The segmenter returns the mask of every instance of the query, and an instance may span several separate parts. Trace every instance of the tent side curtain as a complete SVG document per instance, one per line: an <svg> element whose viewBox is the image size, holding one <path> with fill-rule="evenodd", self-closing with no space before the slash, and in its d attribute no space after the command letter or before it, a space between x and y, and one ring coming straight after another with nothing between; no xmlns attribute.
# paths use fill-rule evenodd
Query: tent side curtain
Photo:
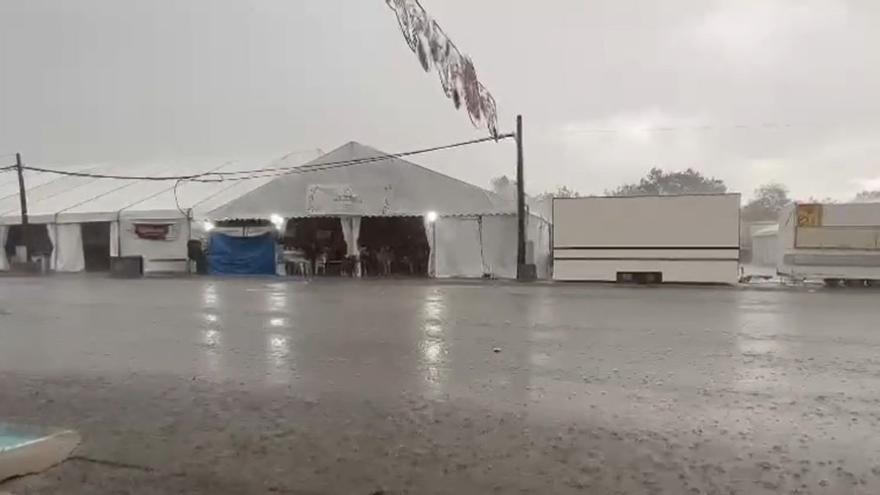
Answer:
<svg viewBox="0 0 880 495"><path fill-rule="evenodd" d="M431 249L431 258L428 265L434 269L428 272L437 277L451 277L474 278L487 277L509 279L517 278L517 220L515 215L484 215L482 216L452 216L439 218L433 225L426 223L426 231ZM528 261L535 263L539 278L548 278L550 274L550 224L542 219L530 215L527 227L527 250L530 255ZM435 243L432 237L436 237Z"/></svg>
<svg viewBox="0 0 880 495"><path fill-rule="evenodd" d="M110 247L110 254L111 258L120 256L120 225L118 221L110 222L110 234L109 232L110 239L109 243Z"/></svg>
<svg viewBox="0 0 880 495"><path fill-rule="evenodd" d="M50 269L56 272L58 247L57 236L57 225L53 224L50 224L46 226L49 239L53 247L51 256L50 257Z"/></svg>
<svg viewBox="0 0 880 495"><path fill-rule="evenodd" d="M436 277L437 275L435 259L436 259L435 242L436 230L436 221L431 221L426 217L424 217L423 221L428 247L428 262L427 275L430 277Z"/></svg>
<svg viewBox="0 0 880 495"><path fill-rule="evenodd" d="M357 216L344 216L340 218L343 237L346 244L346 256L358 256L359 252L359 244L361 221L361 217Z"/></svg>
<svg viewBox="0 0 880 495"><path fill-rule="evenodd" d="M516 278L517 268L516 252L517 232L517 225L516 218L511 216L486 216L481 218L482 231L483 254L485 265L485 273L497 278Z"/></svg>
<svg viewBox="0 0 880 495"><path fill-rule="evenodd" d="M434 224L435 231L428 235L436 235L436 242L434 248L436 277L453 277L474 278L483 277L483 265L481 249L479 218L457 217L439 218Z"/></svg>
<svg viewBox="0 0 880 495"><path fill-rule="evenodd" d="M4 225L0 225L0 271L6 271L10 268L8 259L7 259L5 246L8 233L9 227Z"/></svg>
<svg viewBox="0 0 880 495"><path fill-rule="evenodd" d="M537 277L540 279L549 279L552 275L552 224L540 217L532 216L528 219L527 237L532 247L532 258L530 261L536 265Z"/></svg>
<svg viewBox="0 0 880 495"><path fill-rule="evenodd" d="M80 272L85 270L85 262L81 224L55 224L49 226L50 230L54 230L54 238L55 248L53 254L54 267L56 272Z"/></svg>

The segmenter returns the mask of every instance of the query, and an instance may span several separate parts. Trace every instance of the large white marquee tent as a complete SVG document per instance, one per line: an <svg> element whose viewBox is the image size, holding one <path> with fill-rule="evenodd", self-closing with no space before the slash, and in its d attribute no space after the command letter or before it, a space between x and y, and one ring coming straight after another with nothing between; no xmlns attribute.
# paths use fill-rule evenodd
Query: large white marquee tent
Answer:
<svg viewBox="0 0 880 495"><path fill-rule="evenodd" d="M187 242L208 212L271 179L265 178L242 181L202 183L180 182L175 193L175 181L126 180L65 176L41 172L25 171L30 224L45 225L52 245L51 266L57 272L78 272L86 269L83 240L83 225L107 224L110 256L144 256L144 272L186 271ZM105 175L146 176L150 177L191 175L212 171L232 171L242 169L242 164L227 164L219 165L151 165L120 168L108 167L87 167L67 170L78 172ZM18 180L15 173L0 174L0 247L4 246L11 227L21 223ZM141 237L138 230L144 226L165 228L167 234L160 239ZM0 271L10 267L4 249L0 249Z"/></svg>
<svg viewBox="0 0 880 495"><path fill-rule="evenodd" d="M289 174L271 181L213 211L210 215L216 219L239 217L267 218L274 214L288 219L315 216L340 217L348 246L357 246L361 219L365 217L426 217L429 212L437 213L436 222L427 222L426 231L431 251L432 265L428 272L439 277L481 277L516 278L516 245L517 231L515 203L486 190L402 159L390 157L379 161L348 165L350 161L387 156L383 152L355 142L351 142L303 166L309 172ZM550 224L545 220L531 214L527 219L528 257L537 265L539 278L550 277Z"/></svg>
<svg viewBox="0 0 880 495"><path fill-rule="evenodd" d="M267 174L246 180L202 183L182 182L175 187L175 183L140 179L126 180L63 176L46 173L25 171L31 224L45 224L54 249L50 259L54 271L75 272L84 270L83 225L107 223L111 256L143 256L145 272L186 271L187 241L202 237L201 227L207 220L283 217L287 219L309 217L340 217L349 249L356 253L361 217L426 217L429 211L437 214L436 221L425 223L431 251L431 275L442 277L483 277L513 278L516 274L516 227L515 204L481 188L394 157L355 165L338 162L388 156L375 149L351 142L305 165L304 169L281 175ZM158 177L261 168L253 164L183 166L175 164L131 168L97 167L75 169L84 173ZM18 183L14 173L0 174L0 247L4 245L11 227L20 223ZM550 225L546 220L530 215L528 221L529 260L537 264L539 277L549 277ZM143 228L165 227L161 240L143 236ZM270 165L274 168L289 168L298 165L291 156ZM0 271L9 267L4 250L0 249Z"/></svg>

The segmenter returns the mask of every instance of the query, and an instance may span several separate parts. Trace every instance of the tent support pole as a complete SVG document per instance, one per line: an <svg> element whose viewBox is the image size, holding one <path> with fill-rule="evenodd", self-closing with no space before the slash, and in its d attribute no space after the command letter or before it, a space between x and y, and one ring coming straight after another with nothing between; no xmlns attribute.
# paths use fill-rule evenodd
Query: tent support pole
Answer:
<svg viewBox="0 0 880 495"><path fill-rule="evenodd" d="M22 238L24 243L26 264L30 262L30 255L29 250L30 242L29 221L28 214L27 195L25 186L22 161L20 153L16 153L16 167L18 178L20 194L21 219L22 229Z"/></svg>
<svg viewBox="0 0 880 495"><path fill-rule="evenodd" d="M122 235L121 210L117 211L116 227L116 240L117 244L116 249L116 254L118 258L123 258L122 247Z"/></svg>
<svg viewBox="0 0 880 495"><path fill-rule="evenodd" d="M516 119L516 132L515 136L517 148L517 230L517 280L524 281L534 280L536 278L534 265L527 265L526 260L526 210L524 186L524 174L523 129L522 116L518 115Z"/></svg>
<svg viewBox="0 0 880 495"><path fill-rule="evenodd" d="M189 259L189 241L193 240L192 231L193 208L188 208L186 213L187 231L187 240L186 271L187 275L192 275L192 270L191 263Z"/></svg>

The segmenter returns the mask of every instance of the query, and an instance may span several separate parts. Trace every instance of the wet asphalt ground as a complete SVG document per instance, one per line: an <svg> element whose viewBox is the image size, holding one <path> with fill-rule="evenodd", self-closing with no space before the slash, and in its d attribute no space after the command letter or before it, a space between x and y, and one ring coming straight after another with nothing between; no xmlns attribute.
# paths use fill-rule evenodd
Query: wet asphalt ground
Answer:
<svg viewBox="0 0 880 495"><path fill-rule="evenodd" d="M53 278L0 278L0 421L71 427L85 438L74 458L46 472L0 484L0 492L86 494L107 493L482 494L487 493L880 494L880 290L748 290L732 288L624 288L608 286L368 281L285 282L272 280Z"/></svg>

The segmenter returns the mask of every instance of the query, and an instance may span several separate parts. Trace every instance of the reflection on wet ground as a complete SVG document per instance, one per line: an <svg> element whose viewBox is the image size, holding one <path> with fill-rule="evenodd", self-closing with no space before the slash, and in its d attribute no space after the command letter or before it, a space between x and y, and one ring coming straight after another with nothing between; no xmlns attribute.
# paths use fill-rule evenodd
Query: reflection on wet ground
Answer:
<svg viewBox="0 0 880 495"><path fill-rule="evenodd" d="M148 467L138 474L67 463L52 474L16 482L27 489L89 494L143 481L156 492L262 492L270 479L274 489L326 493L369 493L368 488L397 493L576 493L581 491L647 493L880 493L880 364L875 291L794 292L701 288L644 289L597 286L351 281L285 283L263 280L115 280L63 278L0 280L0 390L0 417L76 427L82 430L87 455Z"/></svg>

